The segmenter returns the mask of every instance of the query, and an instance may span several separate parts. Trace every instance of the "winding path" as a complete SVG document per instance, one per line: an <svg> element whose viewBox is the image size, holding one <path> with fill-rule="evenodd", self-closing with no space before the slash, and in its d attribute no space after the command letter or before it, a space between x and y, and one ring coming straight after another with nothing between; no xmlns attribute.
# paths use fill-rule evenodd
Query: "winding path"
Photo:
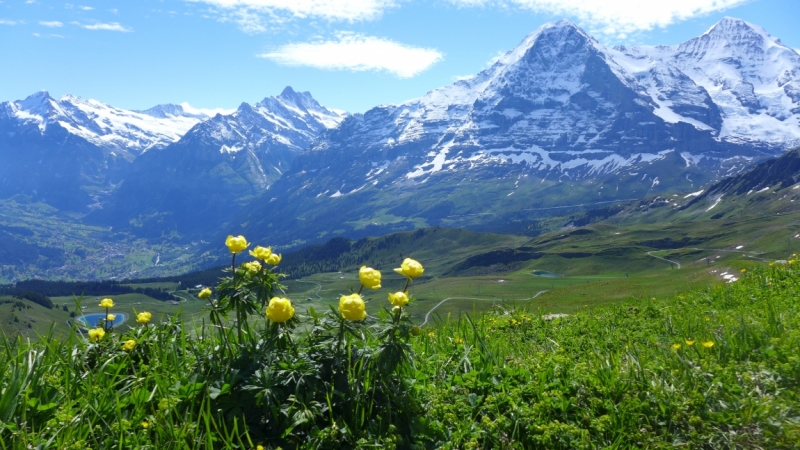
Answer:
<svg viewBox="0 0 800 450"><path fill-rule="evenodd" d="M497 299L473 298L469 297L449 297L441 301L434 306L426 313L424 321L418 327L423 327L428 323L431 313L440 306L446 302L453 299L466 300L489 301L496 302L500 300ZM549 290L540 291L530 298L522 299L520 300L531 300L536 298L540 295L548 291Z"/></svg>
<svg viewBox="0 0 800 450"><path fill-rule="evenodd" d="M295 282L302 283L311 283L317 285L318 289L317 290L314 294L315 295L320 299L322 299L322 298L319 293L320 293L322 287L320 283L315 282L311 281L308 281L294 280Z"/></svg>
<svg viewBox="0 0 800 450"><path fill-rule="evenodd" d="M175 291L170 293L172 294L172 295L181 299L183 301L181 302L186 302L190 300L183 296L184 295L191 295L189 294L185 294Z"/></svg>
<svg viewBox="0 0 800 450"><path fill-rule="evenodd" d="M724 249L704 248L692 247L693 250L716 252L733 253L740 253L744 254L744 257L753 259L758 260L764 262L769 262L770 260L758 257L759 256L751 256L754 255L759 255L765 253L760 251L749 251L733 249ZM665 258L654 255L652 253L666 250L657 250L653 251L647 252L647 255L676 265L679 270L681 268L681 264L676 261L669 260Z"/></svg>
<svg viewBox="0 0 800 450"><path fill-rule="evenodd" d="M681 269L681 265L678 261L669 260L665 258L654 255L652 253L657 251L649 251L651 252L647 252L647 255L673 264L677 265L677 269ZM659 251L664 251L662 250L656 250Z"/></svg>
<svg viewBox="0 0 800 450"><path fill-rule="evenodd" d="M762 251L752 251L721 249L716 249L696 248L695 246L694 250L709 251L717 252L736 253L742 253L744 257L753 259L758 260L764 262L769 262L772 260L762 258L755 256L750 255L760 255L766 253Z"/></svg>

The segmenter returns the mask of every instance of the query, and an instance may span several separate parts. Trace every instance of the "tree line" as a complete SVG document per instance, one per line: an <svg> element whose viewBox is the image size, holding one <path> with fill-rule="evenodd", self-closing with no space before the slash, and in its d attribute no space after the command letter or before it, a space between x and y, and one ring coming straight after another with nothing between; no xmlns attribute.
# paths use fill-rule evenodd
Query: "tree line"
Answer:
<svg viewBox="0 0 800 450"><path fill-rule="evenodd" d="M18 281L15 286L0 286L0 295L10 295L20 298L25 298L48 308L52 308L52 302L48 297L77 296L109 296L133 293L142 294L155 299L163 301L174 300L174 296L165 289L161 289L145 287L133 287L124 285L117 281L57 281L35 280Z"/></svg>

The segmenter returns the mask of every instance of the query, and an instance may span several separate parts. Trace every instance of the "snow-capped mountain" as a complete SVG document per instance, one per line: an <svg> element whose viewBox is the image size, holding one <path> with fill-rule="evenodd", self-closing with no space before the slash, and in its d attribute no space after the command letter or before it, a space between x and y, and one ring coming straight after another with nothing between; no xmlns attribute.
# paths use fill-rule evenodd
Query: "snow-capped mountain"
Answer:
<svg viewBox="0 0 800 450"><path fill-rule="evenodd" d="M399 105L385 105L346 119L297 160L274 187L233 222L246 224L248 233L282 233L283 243L322 238L334 230L350 234L383 232L435 224L463 226L520 216L535 217L568 211L567 206L581 207L640 197L665 190L692 189L738 171L759 160L782 152L800 136L796 77L800 72L800 57L762 29L736 19L724 19L700 37L674 47L607 48L568 20L547 24L525 38L520 45L483 72ZM341 224L337 211L347 211L350 218Z"/></svg>
<svg viewBox="0 0 800 450"><path fill-rule="evenodd" d="M217 116L191 131L181 144L186 146L188 142L195 142L221 153L234 154L243 151L256 155L261 148L266 156L271 146L283 146L289 153L298 153L306 149L311 142L323 131L336 126L345 118L345 114L331 111L323 107L313 98L309 92L297 93L290 87L286 87L279 96L266 98L252 106L243 102L234 113L226 116ZM265 175L263 184L268 184L268 177Z"/></svg>
<svg viewBox="0 0 800 450"><path fill-rule="evenodd" d="M309 147L322 132L339 124L347 115L324 108L307 92L299 93L287 86L280 95L266 98L252 105L243 102L233 114L218 115L195 126L178 141L162 149L149 151L136 159L121 186L101 209L92 214L90 220L119 227L128 227L159 235L166 229L184 234L208 230L229 220L235 211L264 191L286 171L295 157Z"/></svg>
<svg viewBox="0 0 800 450"><path fill-rule="evenodd" d="M87 100L69 94L57 100L44 91L40 91L23 100L0 103L0 121L10 122L5 126L35 127L42 133L55 126L60 126L73 135L78 136L99 147L130 160L152 148L162 148L178 140L192 127L198 123L211 117L207 112L200 110L186 111L182 105L159 105L145 111L132 111L116 108L95 100Z"/></svg>
<svg viewBox="0 0 800 450"><path fill-rule="evenodd" d="M724 18L701 36L676 46L638 47L619 47L615 59L647 89L651 98L662 107L655 111L667 121L682 121L715 131L719 139L760 145L766 143L781 147L800 144L800 55L770 35L761 27L733 18ZM720 118L699 116L692 106L707 106L712 102L718 108Z"/></svg>

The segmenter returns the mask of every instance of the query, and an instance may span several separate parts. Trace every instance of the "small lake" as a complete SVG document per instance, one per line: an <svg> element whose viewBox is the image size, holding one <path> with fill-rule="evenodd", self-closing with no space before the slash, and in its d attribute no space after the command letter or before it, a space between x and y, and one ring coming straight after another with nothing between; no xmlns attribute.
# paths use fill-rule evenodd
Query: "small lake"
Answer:
<svg viewBox="0 0 800 450"><path fill-rule="evenodd" d="M95 313L91 314L86 314L82 316L77 318L77 320L89 328L93 328L97 326L99 320L103 319L107 315L104 313ZM117 326L123 323L127 318L127 314L123 313L111 313L115 314L115 318L111 325L112 326Z"/></svg>
<svg viewBox="0 0 800 450"><path fill-rule="evenodd" d="M540 270L534 270L531 274L536 276L548 278L561 278L562 276L558 274L546 271Z"/></svg>

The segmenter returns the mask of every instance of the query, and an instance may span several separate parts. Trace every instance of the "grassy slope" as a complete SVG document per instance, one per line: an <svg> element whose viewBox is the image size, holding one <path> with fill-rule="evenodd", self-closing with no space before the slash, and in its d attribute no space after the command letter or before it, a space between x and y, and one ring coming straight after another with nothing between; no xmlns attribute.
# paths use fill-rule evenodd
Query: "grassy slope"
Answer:
<svg viewBox="0 0 800 450"><path fill-rule="evenodd" d="M747 273L740 281L687 292L661 299L646 298L584 311L553 321L542 320L537 313L503 304L491 314L449 321L428 328L412 342L416 362L405 375L415 381L414 393L426 413L409 435L367 435L361 445L393 445L411 449L411 438L418 448L533 448L564 449L610 447L632 448L796 448L800 438L800 309L800 264L796 261L789 265L762 266ZM147 359L146 367L116 347L130 336L121 336L106 355L104 365L91 362L96 350L77 340L9 344L0 355L0 376L9 380L30 370L30 387L25 398L0 398L0 441L19 447L64 448L74 445L104 448L113 446L175 448L214 448L254 448L256 444L292 446L292 436L302 428L334 448L349 448L364 430L349 429L306 404L308 392L283 406L289 411L305 411L307 421L275 440L263 441L263 430L246 430L213 414L217 407L230 408L224 395L191 369L202 359L225 365L220 342L192 339L180 326L166 325L147 344L142 336L136 360ZM302 341L303 331L299 331L294 342ZM37 359L30 367L26 355ZM301 368L282 367L290 373Z"/></svg>
<svg viewBox="0 0 800 450"><path fill-rule="evenodd" d="M428 260L426 256L439 250L434 248L418 257L426 265L426 273L411 286L417 299L411 309L420 319L440 301L456 296L435 310L439 313L480 310L490 307L495 300L513 301L551 312L570 312L582 308L633 298L658 298L691 288L706 286L720 280L723 273L733 273L769 258L778 259L785 258L800 246L800 239L792 238L800 231L799 212L763 217L740 217L736 220L702 220L686 222L642 223L619 225L600 223L580 228L554 232L515 243L536 256L512 270L480 275L445 277L457 263L476 252L462 254L462 259L442 256ZM358 287L356 270L355 265L342 273L323 273L286 283L290 297L301 301L302 305L334 304L340 295ZM393 264L376 265L384 274L383 285L389 289L401 289L403 281L391 271ZM538 269L562 275L558 278L546 278L531 275ZM649 255L649 253L681 264L681 268ZM377 309L384 296L372 295L377 304L370 307ZM533 300L529 299L544 289L548 291Z"/></svg>
<svg viewBox="0 0 800 450"><path fill-rule="evenodd" d="M428 418L448 436L448 448L514 448L513 443L540 448L594 448L610 446L648 448L796 448L800 438L800 358L795 350L800 343L800 312L797 271L779 266L756 270L736 283L682 293L666 299L643 299L581 312L548 323L525 311L487 315L471 323L461 320L434 331L423 352L431 395Z"/></svg>
<svg viewBox="0 0 800 450"><path fill-rule="evenodd" d="M418 300L410 307L418 322L441 301L452 297L436 309L433 315L487 309L497 300L513 301L549 312L566 312L636 297L662 297L687 288L707 285L719 279L721 274L745 268L760 260L785 258L799 247L800 213L785 208L788 197L777 196L774 200L782 209L781 215L763 208L738 212L720 220L703 216L691 221L675 208L666 205L628 209L611 221L549 233L533 238L436 228L366 239L353 244L353 250L337 259L343 273L320 273L297 280L286 281L287 293L303 310L309 306L326 309L337 302L339 296L358 288L357 269L362 264L372 265L384 272L384 288L397 290L402 288L403 280L391 271L404 256L411 256L425 263L426 273L411 286ZM66 331L67 314L35 310L29 312L33 328L0 321L0 328L7 333L42 333L54 320L59 331ZM531 259L499 267L480 265L481 256L504 248L523 249L533 255ZM375 295L366 291L372 312L380 310L385 294ZM177 308L166 303L153 301L154 313L173 313ZM536 269L560 274L561 278L544 278L531 275ZM197 302L183 305L189 315L195 315L204 304ZM647 252L682 264L682 269L674 269L665 261L649 256ZM141 286L177 288L176 284L148 283ZM461 271L452 270L466 261L477 265ZM57 303L67 303L72 309L73 299L56 299ZM123 297L122 306L132 311ZM677 214L676 218L664 221L670 214ZM534 301L529 298L545 290ZM188 293L182 292L182 297L195 298ZM761 201L750 195L747 201Z"/></svg>
<svg viewBox="0 0 800 450"><path fill-rule="evenodd" d="M660 298L688 288L708 285L719 279L720 273L737 271L765 258L785 258L789 253L786 238L800 247L800 241L792 237L800 231L796 213L763 217L741 217L737 220L700 220L692 222L640 223L629 225L598 224L546 234L532 239L437 228L405 233L367 240L354 253L343 256L342 261L359 262L346 264L342 273L320 273L298 280L286 280L287 293L303 311L310 305L320 310L336 304L339 296L358 288L357 271L362 259L384 273L383 286L390 290L401 290L404 281L392 271L401 257L410 255L424 262L427 272L411 286L417 299L410 309L419 323L441 300L450 299L436 308L432 315L488 309L497 301L511 301L548 312L568 312L632 298ZM484 275L454 276L451 269L469 258L499 249L523 247L537 257ZM58 332L65 332L68 315L59 311L49 311L35 305L28 313L33 328L0 320L0 327L7 333L44 333L53 321ZM205 304L184 291L178 294L193 301L181 304L188 317L195 316ZM146 307L156 315L174 313L178 307L150 299ZM134 308L143 309L139 299L120 296L118 302L123 312L132 313ZM370 312L381 310L385 294L373 294L367 290ZM560 278L547 278L531 275L536 269L560 274ZM650 256L646 252L683 264L681 269L675 269L668 263ZM145 283L143 287L178 287L173 283ZM72 310L74 301L70 298L55 298L56 304L66 303ZM96 302L88 299L83 303L91 311ZM659 246L678 247L658 251Z"/></svg>
<svg viewBox="0 0 800 450"><path fill-rule="evenodd" d="M0 303L0 330L7 336L13 337L17 335L28 337L47 334L51 329L56 335L63 336L69 333L71 320L70 311L76 311L76 297L53 297L52 300L57 307L48 309L26 300L18 300L11 297L0 297L0 302L8 299L26 306L22 309L16 308L13 303ZM168 302L157 300L141 294L126 294L113 296L115 303L114 313L125 313L128 317L126 321L118 327L122 332L136 326L135 317L136 312L147 311L153 313L153 321L158 322L179 313L187 320L192 320L199 315L206 303L185 291L175 293L186 300L178 305L174 305ZM84 314L101 313L105 311L98 306L100 297L79 298ZM69 311L63 311L62 306L66 304ZM19 318L18 322L14 322L14 317Z"/></svg>

